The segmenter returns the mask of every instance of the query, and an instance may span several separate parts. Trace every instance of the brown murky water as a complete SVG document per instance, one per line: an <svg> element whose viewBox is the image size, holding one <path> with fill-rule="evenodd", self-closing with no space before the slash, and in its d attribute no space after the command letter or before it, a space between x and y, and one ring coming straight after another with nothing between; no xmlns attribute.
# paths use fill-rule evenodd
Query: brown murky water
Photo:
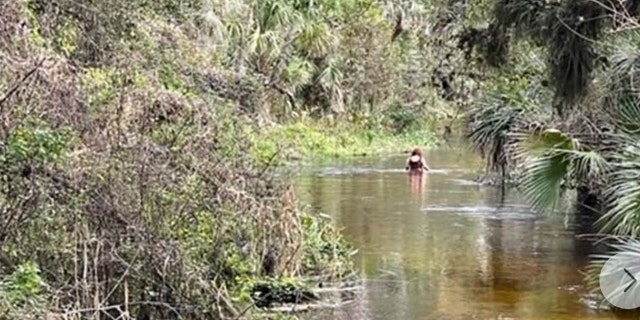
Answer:
<svg viewBox="0 0 640 320"><path fill-rule="evenodd" d="M358 249L357 264L367 279L361 298L343 308L322 316L331 319L584 319L622 319L605 310L596 310L600 300L589 299L580 271L588 260L590 244L576 238L581 226L561 215L551 217L533 214L514 190L502 194L495 188L478 186L471 181L482 167L480 160L471 152L446 148L429 152L427 156L433 171L421 179L413 180L403 171L405 157L358 159L314 167L311 171L300 175L297 187L302 199L315 209L333 216L347 239Z"/></svg>

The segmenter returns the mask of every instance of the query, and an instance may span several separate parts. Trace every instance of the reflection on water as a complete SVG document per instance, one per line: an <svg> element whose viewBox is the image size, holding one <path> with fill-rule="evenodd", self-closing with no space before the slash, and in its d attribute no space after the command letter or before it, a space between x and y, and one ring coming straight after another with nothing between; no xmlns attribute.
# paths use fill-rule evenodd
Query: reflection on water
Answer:
<svg viewBox="0 0 640 320"><path fill-rule="evenodd" d="M359 249L357 263L366 277L366 288L361 299L344 309L332 312L329 318L354 319L619 319L610 313L589 308L580 300L586 296L582 275L577 271L587 263L589 244L575 238L576 224L564 229L564 217L545 217L532 213L514 191L501 192L495 188L477 186L471 179L482 166L478 159L458 150L439 150L427 154L429 164L434 170L423 177L409 176L403 169L404 156L381 159L357 159L350 163L316 168L300 176L297 186L302 199L317 210L332 215L348 240Z"/></svg>

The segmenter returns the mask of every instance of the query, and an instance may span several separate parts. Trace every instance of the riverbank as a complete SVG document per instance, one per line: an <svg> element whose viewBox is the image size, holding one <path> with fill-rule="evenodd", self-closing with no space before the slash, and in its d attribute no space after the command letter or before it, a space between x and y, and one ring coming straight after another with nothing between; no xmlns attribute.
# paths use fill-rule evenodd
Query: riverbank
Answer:
<svg viewBox="0 0 640 320"><path fill-rule="evenodd" d="M75 1L45 2L4 1L0 15L0 117L6 120L0 130L0 178L4 183L1 189L0 242L0 313L6 319L240 319L265 314L265 308L283 302L314 302L314 295L298 301L299 293L313 292L314 281L338 281L352 275L351 248L324 217L303 211L288 180L277 179L275 169L246 154L253 144L245 129L258 126L247 105L262 107L229 94L216 77L226 73L223 66L211 61L211 49L202 44L198 27L174 22L196 14L187 7L181 9L143 1L92 2L81 6Z"/></svg>
<svg viewBox="0 0 640 320"><path fill-rule="evenodd" d="M353 275L351 249L328 219L304 211L287 179L281 179L274 165L295 160L402 152L418 145L426 149L436 140L430 127L421 128L424 117L445 118L448 104L439 98L450 91L425 81L435 72L420 32L407 30L403 35L390 37L395 25L395 10L374 2L303 4L274 1L241 1L231 7L223 2L118 0L85 2L32 0L2 2L0 17L0 118L5 119L0 130L0 179L5 182L0 194L4 215L0 215L0 314L10 319L71 318L236 319L263 314L263 306L289 302L309 293L313 301L314 281L337 282ZM330 113L350 116L334 123L321 119ZM300 115L313 117L315 122L299 121ZM432 82L446 82L446 76L437 76ZM260 125L273 121L277 123L267 128Z"/></svg>
<svg viewBox="0 0 640 320"><path fill-rule="evenodd" d="M439 140L433 129L427 128L398 133L386 128L372 129L353 124L343 123L334 124L324 121L302 121L293 123L276 125L253 135L254 146L252 150L254 155L263 163L273 162L275 157L278 164L294 161L306 161L330 158L342 158L391 154L400 154L417 147L428 149L434 147Z"/></svg>

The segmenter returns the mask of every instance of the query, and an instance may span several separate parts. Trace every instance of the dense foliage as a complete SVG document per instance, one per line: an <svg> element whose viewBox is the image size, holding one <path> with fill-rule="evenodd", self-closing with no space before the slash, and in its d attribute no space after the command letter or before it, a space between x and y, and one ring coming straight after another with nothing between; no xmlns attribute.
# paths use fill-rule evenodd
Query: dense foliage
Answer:
<svg viewBox="0 0 640 320"><path fill-rule="evenodd" d="M497 0L485 13L491 24L483 29L490 39L482 41L498 43L509 50L501 50L500 63L491 64L494 78L510 71L529 70L524 81L511 81L508 86L495 86L476 102L467 114L470 141L484 154L493 169L500 169L503 176L515 175L518 187L527 197L536 210L555 211L565 195L572 194L578 213L592 217L595 231L605 236L615 235L607 242L617 244L614 249L637 251L638 245L636 238L640 229L640 196L637 179L640 166L637 149L640 108L637 82L638 40L638 1L617 1L607 2L572 0L551 2L524 0L507 1ZM475 64L475 59L486 60L487 51L479 47L468 63ZM596 277L602 259L607 254L596 259L591 275ZM535 56L535 59L523 60L521 56ZM530 67L541 66L536 71Z"/></svg>
<svg viewBox="0 0 640 320"><path fill-rule="evenodd" d="M206 319L244 316L279 299L313 301L313 290L301 281L309 278L321 281L342 278L350 273L349 248L325 219L303 213L285 177L274 175L274 169L252 155L264 125L295 119L329 117L374 129L404 132L417 127L430 106L426 99L434 94L421 80L427 71L415 31L393 35L396 8L368 1L326 1L322 5L301 1L150 1L0 0L0 226L0 312L3 318L27 319L48 316L66 319L103 318L175 318Z"/></svg>
<svg viewBox="0 0 640 320"><path fill-rule="evenodd" d="M267 293L285 299L299 296L301 277L341 277L349 272L348 248L324 220L301 213L286 179L275 178L272 166L284 157L297 158L302 154L348 155L434 143L434 130L449 133L458 116L465 116L464 131L474 147L487 159L487 169L516 183L537 210L556 209L564 193L573 191L579 211L595 217L597 230L633 239L640 228L637 145L640 109L637 91L638 1L540 0L405 1L343 0L158 0L79 1L75 0L0 0L0 179L0 221L1 311L14 318L53 313L69 319L110 316L211 318L240 317L273 299L255 296Z"/></svg>

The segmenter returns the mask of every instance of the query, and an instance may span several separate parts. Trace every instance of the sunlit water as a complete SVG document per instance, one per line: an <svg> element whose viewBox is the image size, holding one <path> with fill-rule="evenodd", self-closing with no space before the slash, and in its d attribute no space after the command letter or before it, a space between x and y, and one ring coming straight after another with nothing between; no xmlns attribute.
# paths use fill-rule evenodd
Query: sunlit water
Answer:
<svg viewBox="0 0 640 320"><path fill-rule="evenodd" d="M318 211L331 215L346 237L359 251L355 261L366 278L364 291L358 300L337 311L323 314L324 318L341 319L618 319L611 312L596 309L600 301L589 297L581 272L588 260L590 244L576 237L581 227L563 215L549 217L532 213L518 194L512 190L503 194L496 188L479 186L472 180L483 167L478 158L463 149L438 149L427 154L429 164L434 170L422 179L411 179L404 169L405 156L385 158L359 159L313 167L300 174L297 187L302 200Z"/></svg>

